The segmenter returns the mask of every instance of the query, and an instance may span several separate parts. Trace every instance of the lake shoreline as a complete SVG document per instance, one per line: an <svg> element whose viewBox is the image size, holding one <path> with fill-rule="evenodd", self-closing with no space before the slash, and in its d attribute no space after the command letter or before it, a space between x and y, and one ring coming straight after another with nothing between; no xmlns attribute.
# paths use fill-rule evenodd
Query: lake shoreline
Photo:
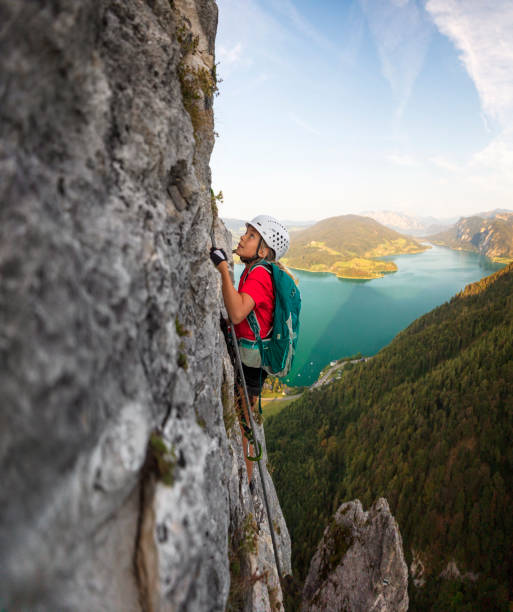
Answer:
<svg viewBox="0 0 513 612"><path fill-rule="evenodd" d="M295 270L299 271L312 273L317 274L329 274L334 276L337 278L345 280L372 280L382 278L387 274L392 274L397 272L397 270L386 272L382 274L374 276L355 276L341 275L331 271L327 270L312 270L307 268L303 268L295 267L289 265L286 267L291 270Z"/></svg>
<svg viewBox="0 0 513 612"><path fill-rule="evenodd" d="M513 258L508 257L496 256L491 257L483 254L478 251L469 248L457 247L456 246L452 247L437 241L433 241L432 245L433 244L439 247L446 248L457 252L474 253L485 257L491 261L491 262L506 265L513 262Z"/></svg>
<svg viewBox="0 0 513 612"><path fill-rule="evenodd" d="M325 270L320 270L297 266L289 263L285 263L290 270L295 270L316 273L322 273L331 274L340 279L349 280L371 280L383 278L388 275L398 272L398 267L395 263L395 269L381 269L375 265L374 270L358 274L344 273L344 270L335 271L331 269ZM387 261L381 258L395 257L401 255L414 255L421 254L433 247L430 245L424 245L419 249L413 249L408 251L376 255L372 257L355 257L351 259L342 260L331 267L336 267L339 263L341 268L345 264L350 264L346 267L359 268L358 263L365 265L365 262L387 265ZM351 266L352 261L356 262ZM319 264L312 264L314 267Z"/></svg>
<svg viewBox="0 0 513 612"><path fill-rule="evenodd" d="M483 257L492 263L506 265L513 262L513 259L501 257L489 257L480 253L467 249L449 247L445 245L433 243L427 243L429 246L422 250L403 253L397 253L381 256L384 257L393 257L405 255L413 255L425 253L426 251L434 246L448 249L455 252L472 253ZM329 270L314 270L307 268L298 267L291 265L287 265L288 269L312 273L327 274L333 275L337 278L345 280L372 280L382 278L391 274L396 274L399 270L398 266L395 270L388 271L372 276L352 276L340 274Z"/></svg>

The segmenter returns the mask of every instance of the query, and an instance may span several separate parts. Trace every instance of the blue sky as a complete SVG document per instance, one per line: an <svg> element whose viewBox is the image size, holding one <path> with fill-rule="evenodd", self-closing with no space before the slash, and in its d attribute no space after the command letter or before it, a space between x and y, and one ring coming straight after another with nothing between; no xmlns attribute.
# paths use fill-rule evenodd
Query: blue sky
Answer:
<svg viewBox="0 0 513 612"><path fill-rule="evenodd" d="M224 191L223 217L247 218L265 212L281 218L304 220L372 210L395 210L422 216L452 217L500 207L513 209L513 1L507 0L218 0L219 20L216 48L219 75L223 80L215 105L217 139L211 161L214 189Z"/></svg>

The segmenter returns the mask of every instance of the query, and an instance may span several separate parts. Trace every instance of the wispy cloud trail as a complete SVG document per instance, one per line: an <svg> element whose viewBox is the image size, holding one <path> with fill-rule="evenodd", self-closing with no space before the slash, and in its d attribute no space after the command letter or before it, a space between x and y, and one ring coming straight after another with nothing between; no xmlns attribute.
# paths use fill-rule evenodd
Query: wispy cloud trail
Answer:
<svg viewBox="0 0 513 612"><path fill-rule="evenodd" d="M413 167L419 166L419 163L415 159L408 155L394 153L386 155L386 160L391 163L402 166Z"/></svg>
<svg viewBox="0 0 513 612"><path fill-rule="evenodd" d="M293 122L304 130L310 133L318 136L322 136L321 132L320 132L315 128L305 121L303 120L294 113L290 112L289 117Z"/></svg>
<svg viewBox="0 0 513 612"><path fill-rule="evenodd" d="M487 180L489 185L511 187L513 183L513 3L509 0L495 0L491 3L480 0L427 0L426 8L439 30L448 37L459 51L461 60L474 83L479 94L483 111L490 120L495 121L499 128L499 133L484 149L474 155L469 166L472 180Z"/></svg>
<svg viewBox="0 0 513 612"><path fill-rule="evenodd" d="M481 0L427 0L426 7L440 31L449 37L460 52L460 58L479 92L484 112L491 118L500 122L504 127L513 123L513 2L509 0L494 0L488 3Z"/></svg>
<svg viewBox="0 0 513 612"><path fill-rule="evenodd" d="M429 44L433 29L421 5L415 0L359 0L359 4L365 14L378 51L383 74L390 84L398 103L397 114L402 114L408 102L415 81L422 68Z"/></svg>
<svg viewBox="0 0 513 612"><path fill-rule="evenodd" d="M285 16L297 31L308 38L320 48L331 53L337 51L336 46L327 38L320 33L298 10L291 0L272 0L272 4L276 11Z"/></svg>
<svg viewBox="0 0 513 612"><path fill-rule="evenodd" d="M239 62L241 57L242 49L242 43L239 41L234 45L230 48L220 45L217 50L217 59L225 64L233 64Z"/></svg>
<svg viewBox="0 0 513 612"><path fill-rule="evenodd" d="M429 161L434 165L444 170L452 173L456 173L461 170L460 166L449 159L441 155L437 155L430 158L429 157Z"/></svg>

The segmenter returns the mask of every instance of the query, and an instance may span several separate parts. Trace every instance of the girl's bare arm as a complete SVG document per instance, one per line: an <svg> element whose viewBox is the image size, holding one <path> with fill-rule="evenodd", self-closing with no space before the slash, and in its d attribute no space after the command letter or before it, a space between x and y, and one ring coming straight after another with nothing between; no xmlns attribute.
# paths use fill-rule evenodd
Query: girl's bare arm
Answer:
<svg viewBox="0 0 513 612"><path fill-rule="evenodd" d="M252 297L245 293L239 293L233 286L227 263L222 261L217 267L221 275L222 283L222 290L224 302L230 319L235 324L242 322L253 309L255 307L255 303Z"/></svg>

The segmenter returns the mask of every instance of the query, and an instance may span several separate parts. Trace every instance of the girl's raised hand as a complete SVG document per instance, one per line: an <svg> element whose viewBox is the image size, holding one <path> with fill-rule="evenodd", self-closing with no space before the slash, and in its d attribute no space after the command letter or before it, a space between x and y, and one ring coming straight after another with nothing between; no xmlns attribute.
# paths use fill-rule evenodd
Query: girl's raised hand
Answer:
<svg viewBox="0 0 513 612"><path fill-rule="evenodd" d="M210 250L210 258L216 267L221 263L224 261L227 261L227 256L225 252L222 248L212 247Z"/></svg>

